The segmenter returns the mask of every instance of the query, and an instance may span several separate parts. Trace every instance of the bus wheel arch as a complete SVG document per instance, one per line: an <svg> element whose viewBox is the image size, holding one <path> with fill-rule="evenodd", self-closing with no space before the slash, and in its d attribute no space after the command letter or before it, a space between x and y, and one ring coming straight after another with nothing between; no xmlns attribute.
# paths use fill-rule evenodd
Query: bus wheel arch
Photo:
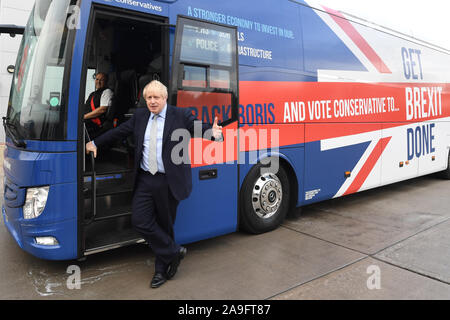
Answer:
<svg viewBox="0 0 450 320"><path fill-rule="evenodd" d="M449 180L450 180L450 149L449 147L448 157L447 168L443 171L441 173L442 178Z"/></svg>
<svg viewBox="0 0 450 320"><path fill-rule="evenodd" d="M251 168L244 180L240 193L240 227L247 232L255 234L259 234L276 229L284 220L287 214L296 202L298 186L294 170L286 160L276 157L271 157L272 160L278 161L277 172L270 165L259 162Z"/></svg>

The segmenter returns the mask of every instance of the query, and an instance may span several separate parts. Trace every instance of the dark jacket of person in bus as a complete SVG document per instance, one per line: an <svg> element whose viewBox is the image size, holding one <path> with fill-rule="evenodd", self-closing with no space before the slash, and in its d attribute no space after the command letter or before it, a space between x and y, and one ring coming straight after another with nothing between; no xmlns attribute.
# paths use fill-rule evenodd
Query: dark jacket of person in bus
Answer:
<svg viewBox="0 0 450 320"><path fill-rule="evenodd" d="M160 82L155 80L146 86L143 91L146 102L148 108L138 108L132 118L118 127L107 132L86 145L86 153L93 152L95 157L97 153L97 146L105 146L133 134L135 141L135 160L134 164L135 180L132 207L132 225L147 241L155 254L155 273L151 282L151 288L157 288L175 275L181 260L186 254L186 248L179 246L175 241L173 226L175 221L178 202L188 197L192 189L192 181L191 164L172 160L172 150L181 143L171 139L172 133L176 130L182 134L185 130L189 139L194 133L194 124L196 120L189 108L178 108L167 104L168 93L166 87ZM212 129L212 140L223 140L222 127L218 125L218 120L216 116ZM211 128L211 124L201 123L202 133ZM182 141L186 147L189 141Z"/></svg>

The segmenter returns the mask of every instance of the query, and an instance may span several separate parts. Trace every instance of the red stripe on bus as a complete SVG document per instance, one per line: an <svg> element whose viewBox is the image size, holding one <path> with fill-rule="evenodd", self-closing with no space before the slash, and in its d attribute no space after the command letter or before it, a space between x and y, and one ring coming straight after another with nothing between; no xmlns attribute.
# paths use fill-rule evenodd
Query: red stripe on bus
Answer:
<svg viewBox="0 0 450 320"><path fill-rule="evenodd" d="M379 141L367 160L352 183L348 189L343 195L348 195L357 192L361 187L375 166L388 144L392 137L388 137L380 140Z"/></svg>
<svg viewBox="0 0 450 320"><path fill-rule="evenodd" d="M328 8L324 6L325 9L330 15L333 19L351 39L358 47L375 67L381 73L392 73L375 51L356 29L341 13L335 10Z"/></svg>

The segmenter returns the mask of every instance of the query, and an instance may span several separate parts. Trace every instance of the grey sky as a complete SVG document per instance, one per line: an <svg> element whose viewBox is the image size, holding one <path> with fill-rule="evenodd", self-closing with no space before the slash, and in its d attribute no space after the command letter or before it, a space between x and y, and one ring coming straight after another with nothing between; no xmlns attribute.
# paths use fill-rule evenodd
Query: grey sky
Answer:
<svg viewBox="0 0 450 320"><path fill-rule="evenodd" d="M316 0L316 2L337 10L352 14L359 17L372 22L412 36L450 50L450 1L446 0L346 0Z"/></svg>

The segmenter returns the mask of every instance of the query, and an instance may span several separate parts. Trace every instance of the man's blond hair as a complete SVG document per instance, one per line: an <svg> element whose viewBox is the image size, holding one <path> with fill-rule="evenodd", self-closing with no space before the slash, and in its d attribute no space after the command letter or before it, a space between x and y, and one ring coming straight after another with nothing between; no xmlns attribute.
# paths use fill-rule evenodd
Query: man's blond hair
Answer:
<svg viewBox="0 0 450 320"><path fill-rule="evenodd" d="M143 94L145 100L148 92L151 91L159 92L166 100L168 97L168 92L167 88L164 84L157 80L153 80L144 87Z"/></svg>

